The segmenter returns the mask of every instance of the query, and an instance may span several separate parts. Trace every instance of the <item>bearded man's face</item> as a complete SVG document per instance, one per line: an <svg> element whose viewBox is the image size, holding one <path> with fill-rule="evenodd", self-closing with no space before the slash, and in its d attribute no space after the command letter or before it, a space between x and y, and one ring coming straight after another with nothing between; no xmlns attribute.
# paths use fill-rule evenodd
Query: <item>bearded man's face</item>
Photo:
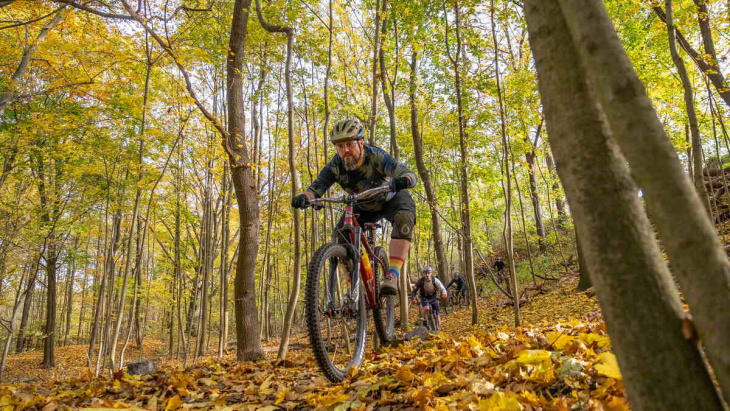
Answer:
<svg viewBox="0 0 730 411"><path fill-rule="evenodd" d="M351 171L356 170L363 154L363 140L351 140L353 141L342 142L335 144L336 149L342 160L346 170Z"/></svg>

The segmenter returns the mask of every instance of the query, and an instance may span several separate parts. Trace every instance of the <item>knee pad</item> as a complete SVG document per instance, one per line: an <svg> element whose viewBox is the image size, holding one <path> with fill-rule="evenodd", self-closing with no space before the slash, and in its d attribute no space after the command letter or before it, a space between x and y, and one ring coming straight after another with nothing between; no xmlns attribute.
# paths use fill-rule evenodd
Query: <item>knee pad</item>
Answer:
<svg viewBox="0 0 730 411"><path fill-rule="evenodd" d="M415 225L415 213L408 210L399 210L394 214L393 221L393 228L391 238L397 239L412 240L413 229Z"/></svg>

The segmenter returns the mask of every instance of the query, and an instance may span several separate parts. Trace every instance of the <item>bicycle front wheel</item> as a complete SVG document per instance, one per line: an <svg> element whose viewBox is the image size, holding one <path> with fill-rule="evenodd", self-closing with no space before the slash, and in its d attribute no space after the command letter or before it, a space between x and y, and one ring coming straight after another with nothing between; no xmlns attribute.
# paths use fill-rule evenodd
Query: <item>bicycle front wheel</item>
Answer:
<svg viewBox="0 0 730 411"><path fill-rule="evenodd" d="M426 327L429 332L435 333L439 332L438 321L437 323L436 315L432 309L430 309L428 314L426 323Z"/></svg>
<svg viewBox="0 0 730 411"><path fill-rule="evenodd" d="M308 266L305 301L305 310L310 342L316 361L327 378L334 382L342 381L351 367L360 364L363 358L366 340L367 324L367 314L361 285L353 292L351 285L350 276L355 261L348 252L350 245L326 244L315 252Z"/></svg>

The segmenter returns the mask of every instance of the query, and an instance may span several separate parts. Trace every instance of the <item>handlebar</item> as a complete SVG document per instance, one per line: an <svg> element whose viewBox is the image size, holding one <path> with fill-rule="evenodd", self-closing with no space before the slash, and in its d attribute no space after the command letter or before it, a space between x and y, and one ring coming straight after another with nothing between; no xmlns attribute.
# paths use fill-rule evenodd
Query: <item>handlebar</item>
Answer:
<svg viewBox="0 0 730 411"><path fill-rule="evenodd" d="M367 200L383 193L388 193L392 191L390 185L381 186L366 190L362 192L354 194L323 198L318 198L311 200L307 203L307 206L311 206L315 208L323 208L325 203L339 203L343 204L350 203L354 203L360 201Z"/></svg>

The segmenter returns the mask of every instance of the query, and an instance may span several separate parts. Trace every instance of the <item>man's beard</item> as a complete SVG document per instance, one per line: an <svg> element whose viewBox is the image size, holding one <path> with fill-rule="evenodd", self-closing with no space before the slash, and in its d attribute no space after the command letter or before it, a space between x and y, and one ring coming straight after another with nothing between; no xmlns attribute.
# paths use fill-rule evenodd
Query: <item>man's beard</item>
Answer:
<svg viewBox="0 0 730 411"><path fill-rule="evenodd" d="M344 157L342 158L344 167L347 171L352 171L356 169L362 155L362 153L356 157L354 156L350 156Z"/></svg>

